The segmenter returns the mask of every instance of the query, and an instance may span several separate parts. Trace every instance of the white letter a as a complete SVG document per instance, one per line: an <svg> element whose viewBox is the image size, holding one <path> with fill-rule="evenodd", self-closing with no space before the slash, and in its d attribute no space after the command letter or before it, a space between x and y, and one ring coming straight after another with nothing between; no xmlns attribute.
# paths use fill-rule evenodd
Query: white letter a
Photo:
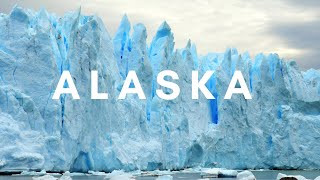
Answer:
<svg viewBox="0 0 320 180"><path fill-rule="evenodd" d="M242 74L241 71L235 71L228 88L225 96L224 99L231 99L233 93L234 94L243 94L246 100L247 99L252 99L251 95L246 84ZM239 81L240 88L236 88L236 83Z"/></svg>
<svg viewBox="0 0 320 180"><path fill-rule="evenodd" d="M59 99L61 94L71 94L74 100L75 99L80 99L79 95L76 88L69 71L63 71L62 75L61 76L52 99L58 100ZM65 81L67 81L68 86L69 86L68 88L64 88Z"/></svg>

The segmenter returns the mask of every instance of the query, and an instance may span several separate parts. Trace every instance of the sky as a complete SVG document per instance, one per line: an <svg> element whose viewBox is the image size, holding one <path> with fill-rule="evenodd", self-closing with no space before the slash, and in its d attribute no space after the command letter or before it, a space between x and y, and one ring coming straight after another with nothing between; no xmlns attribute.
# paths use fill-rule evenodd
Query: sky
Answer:
<svg viewBox="0 0 320 180"><path fill-rule="evenodd" d="M245 0L247 1L233 0L224 1L216 0L163 0L159 1L153 0L137 0L133 1L117 0L92 0L88 1L78 0L53 0L55 1L44 0L40 1L36 0L0 0L0 13L9 13L14 5L18 5L28 9L38 10L44 7L50 12L62 16L65 12L77 10L81 6L83 14L90 15L98 15L104 22L112 37L115 33L123 15L126 13L132 25L138 23L142 23L146 25L149 43L155 34L158 27L163 21L167 21L171 28L175 38L176 48L181 48L185 47L189 39L196 44L199 55L204 55L210 52L223 52L229 47L237 48L240 53L248 51L252 57L261 52L266 53L278 53L280 57L284 58L288 60L294 59L299 65L302 70L311 68L320 69L320 0L310 0L306 1L298 0L284 0L280 1L260 0Z"/></svg>

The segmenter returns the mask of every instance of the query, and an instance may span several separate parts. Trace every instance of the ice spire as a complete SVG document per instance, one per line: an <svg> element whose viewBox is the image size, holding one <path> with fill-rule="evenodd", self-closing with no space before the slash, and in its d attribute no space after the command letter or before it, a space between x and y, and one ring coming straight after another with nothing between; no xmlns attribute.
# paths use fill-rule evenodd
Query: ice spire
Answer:
<svg viewBox="0 0 320 180"><path fill-rule="evenodd" d="M174 40L173 34L170 27L166 21L164 21L159 27L157 31L156 36L154 37L150 46L149 55L151 56L153 55L159 50L158 47L166 49L165 50L166 56L171 55L173 51L174 45L173 39ZM162 44L164 46L158 46Z"/></svg>
<svg viewBox="0 0 320 180"><path fill-rule="evenodd" d="M155 39L157 40L158 39L165 36L169 36L172 35L170 26L168 24L165 20L160 26L158 29L158 31L157 31Z"/></svg>
<svg viewBox="0 0 320 180"><path fill-rule="evenodd" d="M125 40L129 37L129 33L131 28L131 25L129 20L126 14L122 17L122 19L119 26L115 36L114 39L117 40Z"/></svg>
<svg viewBox="0 0 320 180"><path fill-rule="evenodd" d="M127 48L130 52L131 50L131 44L130 33L131 25L128 19L127 15L124 15L120 23L119 27L113 40L114 48L117 61L119 67L120 73L123 78L126 77L126 73L128 68L128 64L127 59L123 59L125 51L126 51Z"/></svg>
<svg viewBox="0 0 320 180"><path fill-rule="evenodd" d="M20 22L23 22L27 24L29 20L29 17L26 11L22 8L16 5L15 5L10 14L10 18L16 20Z"/></svg>

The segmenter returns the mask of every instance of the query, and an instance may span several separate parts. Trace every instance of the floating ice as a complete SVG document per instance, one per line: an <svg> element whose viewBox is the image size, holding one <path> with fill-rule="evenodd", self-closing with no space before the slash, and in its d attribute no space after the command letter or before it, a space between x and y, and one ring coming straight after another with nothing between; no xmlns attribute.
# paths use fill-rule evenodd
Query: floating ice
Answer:
<svg viewBox="0 0 320 180"><path fill-rule="evenodd" d="M238 180L256 180L256 179L252 172L245 170L247 171L243 171L239 173L238 172L237 179Z"/></svg>
<svg viewBox="0 0 320 180"><path fill-rule="evenodd" d="M72 180L72 177L66 174L64 174L58 179L61 180Z"/></svg>
<svg viewBox="0 0 320 180"><path fill-rule="evenodd" d="M236 170L230 170L218 168L202 168L200 172L201 172L201 176L204 177L216 178L221 177L219 178L228 177L237 177L238 173Z"/></svg>
<svg viewBox="0 0 320 180"><path fill-rule="evenodd" d="M297 175L288 175L280 173L279 173L276 179L277 180L285 179L289 179L304 180L309 180L304 177L305 176Z"/></svg>

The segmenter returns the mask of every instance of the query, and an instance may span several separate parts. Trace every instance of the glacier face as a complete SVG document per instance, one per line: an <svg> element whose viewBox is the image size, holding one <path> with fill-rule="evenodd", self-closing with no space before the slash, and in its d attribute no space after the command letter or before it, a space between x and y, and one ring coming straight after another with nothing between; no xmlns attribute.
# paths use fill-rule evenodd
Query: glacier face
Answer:
<svg viewBox="0 0 320 180"><path fill-rule="evenodd" d="M196 166L218 167L242 169L253 168L320 169L320 71L311 69L302 73L294 61L286 62L279 58L277 54L264 55L260 53L252 60L248 53L239 54L236 49L227 49L225 53L210 53L205 56L198 56L195 45L189 41L184 49L174 50L174 37L168 24L164 22L159 28L150 45L146 44L147 32L143 23L132 26L125 15L114 38L110 37L101 20L95 16L84 16L78 11L65 14L61 19L43 10L36 12L15 7L10 14L0 14L0 136L0 171L27 169L43 169L55 171L110 171L116 169L132 170L175 169ZM158 72L169 69L178 72L180 80L176 83L181 87L180 96L171 102L158 98L155 92L160 86L155 82ZM207 86L216 99L207 101L202 94L198 100L191 100L191 70L198 70L202 74L208 70L215 70L215 75L208 81ZM235 69L240 70L244 76L252 96L252 100L245 100L242 95L233 95L232 100L222 100ZM51 100L62 70L69 70L77 87L81 100L75 100L69 95L64 95L58 100ZM128 70L136 71L147 99L140 101L136 95L130 95L124 100L117 99ZM97 70L99 74L99 90L109 93L109 100L90 100L90 70Z"/></svg>

